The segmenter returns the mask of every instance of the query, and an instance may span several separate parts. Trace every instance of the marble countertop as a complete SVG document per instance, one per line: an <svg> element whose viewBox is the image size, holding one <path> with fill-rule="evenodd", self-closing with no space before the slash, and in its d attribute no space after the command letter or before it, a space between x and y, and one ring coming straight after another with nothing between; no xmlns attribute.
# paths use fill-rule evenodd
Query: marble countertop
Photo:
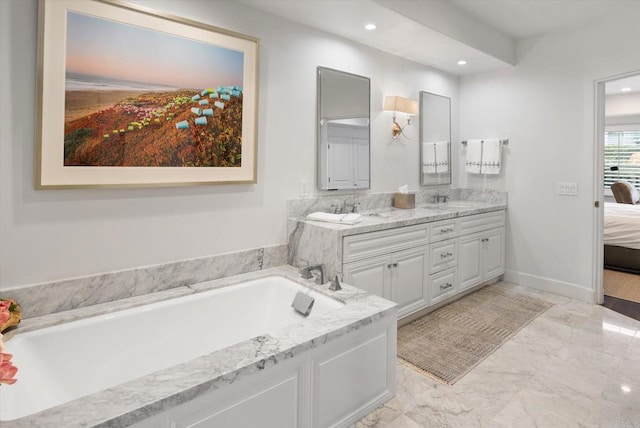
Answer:
<svg viewBox="0 0 640 428"><path fill-rule="evenodd" d="M327 284L320 286L311 281L302 279L293 266L281 266L274 268L230 277L133 298L25 320L11 335L48 326L155 302L274 275L286 277L319 292L333 297L346 303L344 307L324 314L314 320L308 319L301 323L283 329L272 335L260 336L178 365L122 384L15 421L4 421L0 424L5 428L37 426L41 428L78 427L125 427L218 388L315 347L322 343L397 312L396 304L345 284L342 290L335 292L330 291ZM10 334L4 337L10 341Z"/></svg>
<svg viewBox="0 0 640 428"><path fill-rule="evenodd" d="M403 209L390 207L361 213L362 222L352 225L324 222L300 219L298 221L311 225L337 231L342 236L354 235L363 233L419 224L490 212L503 210L507 209L507 204L484 202L451 200L445 203L427 203L416 205L415 209Z"/></svg>

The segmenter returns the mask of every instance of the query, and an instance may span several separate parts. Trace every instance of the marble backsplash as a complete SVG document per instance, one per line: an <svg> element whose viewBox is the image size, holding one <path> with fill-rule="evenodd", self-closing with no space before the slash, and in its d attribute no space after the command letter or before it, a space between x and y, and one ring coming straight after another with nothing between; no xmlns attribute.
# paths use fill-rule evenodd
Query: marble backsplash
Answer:
<svg viewBox="0 0 640 428"><path fill-rule="evenodd" d="M14 299L21 303L23 318L30 318L147 294L240 274L257 271L287 264L287 244L278 245L230 253L106 273L1 290L2 297Z"/></svg>
<svg viewBox="0 0 640 428"><path fill-rule="evenodd" d="M300 199L292 199L287 201L288 219L297 219L303 217L312 212L323 211L327 212L331 210L332 205L342 206L346 203L358 203L358 212L364 212L393 206L393 192L377 193L358 195L344 195L312 197ZM411 192L416 194L416 204L432 202L435 194L446 195L452 200L465 200L507 205L507 192L489 189L453 188L443 188L441 189L421 189L416 192Z"/></svg>

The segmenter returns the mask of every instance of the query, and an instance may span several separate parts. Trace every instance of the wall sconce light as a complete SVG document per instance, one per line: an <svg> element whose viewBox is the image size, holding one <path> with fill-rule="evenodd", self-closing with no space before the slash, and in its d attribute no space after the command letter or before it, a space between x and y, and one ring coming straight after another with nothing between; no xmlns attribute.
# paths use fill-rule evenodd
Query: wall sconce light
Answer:
<svg viewBox="0 0 640 428"><path fill-rule="evenodd" d="M407 125L411 125L411 115L414 115L418 114L418 105L417 101L398 96L385 96L383 110L388 111L394 111L392 130L393 139L396 139L399 135L403 133L404 128L399 125L396 120L396 113L399 112L408 114Z"/></svg>

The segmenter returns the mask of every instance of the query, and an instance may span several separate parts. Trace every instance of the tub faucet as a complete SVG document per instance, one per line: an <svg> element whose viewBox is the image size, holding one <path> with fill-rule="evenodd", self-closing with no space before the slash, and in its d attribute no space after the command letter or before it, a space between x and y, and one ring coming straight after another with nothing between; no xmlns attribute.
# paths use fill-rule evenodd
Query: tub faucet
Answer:
<svg viewBox="0 0 640 428"><path fill-rule="evenodd" d="M318 270L320 274L316 279L317 284L321 285L325 283L325 266L322 264L313 265L304 267L300 269L300 273L304 279L310 279L314 277L312 273L313 270Z"/></svg>

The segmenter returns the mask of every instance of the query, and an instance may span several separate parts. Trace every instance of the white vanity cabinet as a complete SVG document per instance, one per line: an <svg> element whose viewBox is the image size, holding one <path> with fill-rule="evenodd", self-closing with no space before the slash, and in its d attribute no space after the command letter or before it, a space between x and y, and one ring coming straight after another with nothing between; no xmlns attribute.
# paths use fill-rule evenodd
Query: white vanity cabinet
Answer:
<svg viewBox="0 0 640 428"><path fill-rule="evenodd" d="M399 303L398 314L400 318L450 299L458 294L504 273L504 228L505 214L503 210L460 217L412 226L406 226L346 236L342 239L342 267L343 281L371 293Z"/></svg>
<svg viewBox="0 0 640 428"><path fill-rule="evenodd" d="M343 243L343 281L369 292L396 302L399 306L398 315L402 317L428 305L429 299L427 278L429 270L428 226L418 225L367 233L345 237Z"/></svg>
<svg viewBox="0 0 640 428"><path fill-rule="evenodd" d="M459 263L458 268L459 278L459 291L462 291L503 274L505 270L504 227L504 211L471 216L460 220L459 228L461 235L459 239Z"/></svg>

